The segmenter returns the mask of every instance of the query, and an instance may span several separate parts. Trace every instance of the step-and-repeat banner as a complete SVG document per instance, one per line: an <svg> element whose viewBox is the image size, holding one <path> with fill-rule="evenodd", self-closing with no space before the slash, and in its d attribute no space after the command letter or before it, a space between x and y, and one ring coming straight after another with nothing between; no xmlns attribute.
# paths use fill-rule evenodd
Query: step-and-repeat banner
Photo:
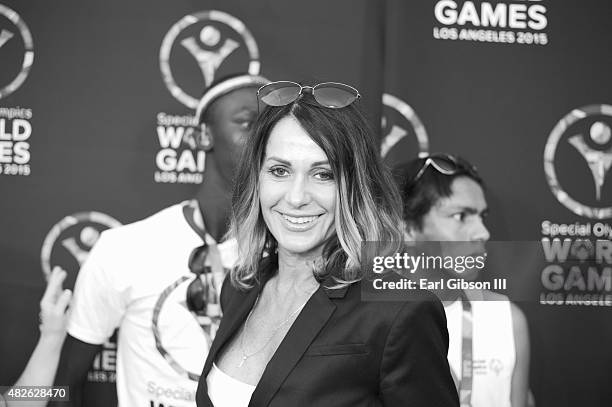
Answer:
<svg viewBox="0 0 612 407"><path fill-rule="evenodd" d="M479 1L332 0L292 1L130 1L80 2L75 0L39 1L0 0L0 322L0 385L15 382L37 340L39 300L45 287L45 277L56 264L70 272L66 286L73 287L78 271L102 231L143 218L164 207L192 196L203 178L205 153L191 149L184 136L202 90L220 75L243 72L311 83L334 80L354 85L363 96L360 102L375 128L380 128L381 153L390 165L409 160L421 153L444 151L462 155L477 165L485 180L491 214L487 223L495 241L539 241L544 263L519 256L505 267L515 272L529 300L517 303L527 316L531 341L530 387L538 406L611 405L610 370L612 363L612 245L612 185L608 175L612 162L612 36L609 31L612 5L604 1L554 2L549 0ZM112 338L105 345L88 373L89 405L113 405L117 345ZM597 259L583 264L567 259Z"/></svg>

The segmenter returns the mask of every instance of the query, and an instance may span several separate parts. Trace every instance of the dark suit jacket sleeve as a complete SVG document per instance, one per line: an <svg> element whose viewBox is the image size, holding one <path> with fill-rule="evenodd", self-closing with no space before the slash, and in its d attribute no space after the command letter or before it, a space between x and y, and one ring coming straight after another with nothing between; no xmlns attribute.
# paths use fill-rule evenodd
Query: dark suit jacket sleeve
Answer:
<svg viewBox="0 0 612 407"><path fill-rule="evenodd" d="M458 398L447 360L448 338L445 313L441 303L436 298L430 301L416 302L407 302L401 309L391 327L387 338L381 363L381 382L380 386L381 398L384 406L413 406L442 407L459 406Z"/></svg>

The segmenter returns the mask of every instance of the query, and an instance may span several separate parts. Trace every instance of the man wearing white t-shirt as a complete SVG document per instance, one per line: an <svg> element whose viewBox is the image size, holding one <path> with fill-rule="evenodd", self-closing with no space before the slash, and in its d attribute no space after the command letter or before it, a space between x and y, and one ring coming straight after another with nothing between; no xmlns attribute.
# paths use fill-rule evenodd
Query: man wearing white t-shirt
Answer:
<svg viewBox="0 0 612 407"><path fill-rule="evenodd" d="M257 88L267 83L266 78L250 75L226 77L212 84L202 97L196 115L201 124L192 134L191 143L197 144L207 152L204 178L195 199L171 206L143 220L103 232L78 275L68 328L68 335L63 349L55 384L71 386L71 406L82 405L79 389L98 349L118 327L117 368L117 391L119 407L194 407L198 378L221 316L218 296L225 273L236 262L236 241L220 242L226 230L227 220L229 216L233 173L243 144L257 115Z"/></svg>
<svg viewBox="0 0 612 407"><path fill-rule="evenodd" d="M461 405L472 407L526 407L529 400L528 382L529 360L529 339L527 322L523 312L505 296L483 289L478 299L469 297L475 293L467 291L453 301L443 297L449 335L448 361L457 386ZM421 242L461 242L454 245L455 250L468 248L477 254L485 254L485 244L491 235L483 222L488 210L482 179L470 163L458 157L446 154L433 154L396 167L394 172L403 200L403 216L406 223L406 240ZM464 278L470 279L468 271Z"/></svg>

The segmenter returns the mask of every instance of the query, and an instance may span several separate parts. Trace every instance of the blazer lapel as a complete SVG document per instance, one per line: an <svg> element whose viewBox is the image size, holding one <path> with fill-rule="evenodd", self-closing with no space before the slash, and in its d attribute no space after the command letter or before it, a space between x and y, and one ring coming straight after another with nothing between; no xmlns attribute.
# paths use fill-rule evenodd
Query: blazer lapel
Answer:
<svg viewBox="0 0 612 407"><path fill-rule="evenodd" d="M253 307L256 300L266 283L275 274L276 258L265 258L262 263L262 279L253 288L246 292L237 290L228 285L228 289L234 290L233 294L226 310L224 310L220 325L206 359L202 375L205 378L212 367L213 362L216 360L219 352L240 327Z"/></svg>
<svg viewBox="0 0 612 407"><path fill-rule="evenodd" d="M232 337L243 323L254 304L260 291L259 286L246 292L239 292L233 297L229 306L223 316L219 327L205 363L202 376L206 377L212 367L213 362L216 360L219 352L223 347Z"/></svg>
<svg viewBox="0 0 612 407"><path fill-rule="evenodd" d="M327 290L322 287L315 292L289 330L267 366L251 398L249 405L253 407L267 406L276 392L322 328L331 316L336 307L329 298Z"/></svg>
<svg viewBox="0 0 612 407"><path fill-rule="evenodd" d="M253 288L245 292L236 290L230 287L234 292L221 320L220 325L208 354L199 382L196 399L197 397L198 406L209 407L213 407L207 392L206 378L211 369L214 362L217 358L219 352L238 330L251 310L257 298L266 282L271 278L273 274L270 270L268 261L265 265L262 280Z"/></svg>

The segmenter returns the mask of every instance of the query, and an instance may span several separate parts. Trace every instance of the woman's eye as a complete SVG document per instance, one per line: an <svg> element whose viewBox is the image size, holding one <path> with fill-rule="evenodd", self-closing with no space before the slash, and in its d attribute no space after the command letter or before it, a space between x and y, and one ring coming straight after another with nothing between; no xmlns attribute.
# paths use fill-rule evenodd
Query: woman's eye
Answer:
<svg viewBox="0 0 612 407"><path fill-rule="evenodd" d="M269 172L273 175L279 177L284 177L288 175L288 171L285 168L281 167L274 167L269 170Z"/></svg>
<svg viewBox="0 0 612 407"><path fill-rule="evenodd" d="M325 181L332 180L334 179L333 174L332 172L328 171L323 171L315 173L315 177L320 180Z"/></svg>

